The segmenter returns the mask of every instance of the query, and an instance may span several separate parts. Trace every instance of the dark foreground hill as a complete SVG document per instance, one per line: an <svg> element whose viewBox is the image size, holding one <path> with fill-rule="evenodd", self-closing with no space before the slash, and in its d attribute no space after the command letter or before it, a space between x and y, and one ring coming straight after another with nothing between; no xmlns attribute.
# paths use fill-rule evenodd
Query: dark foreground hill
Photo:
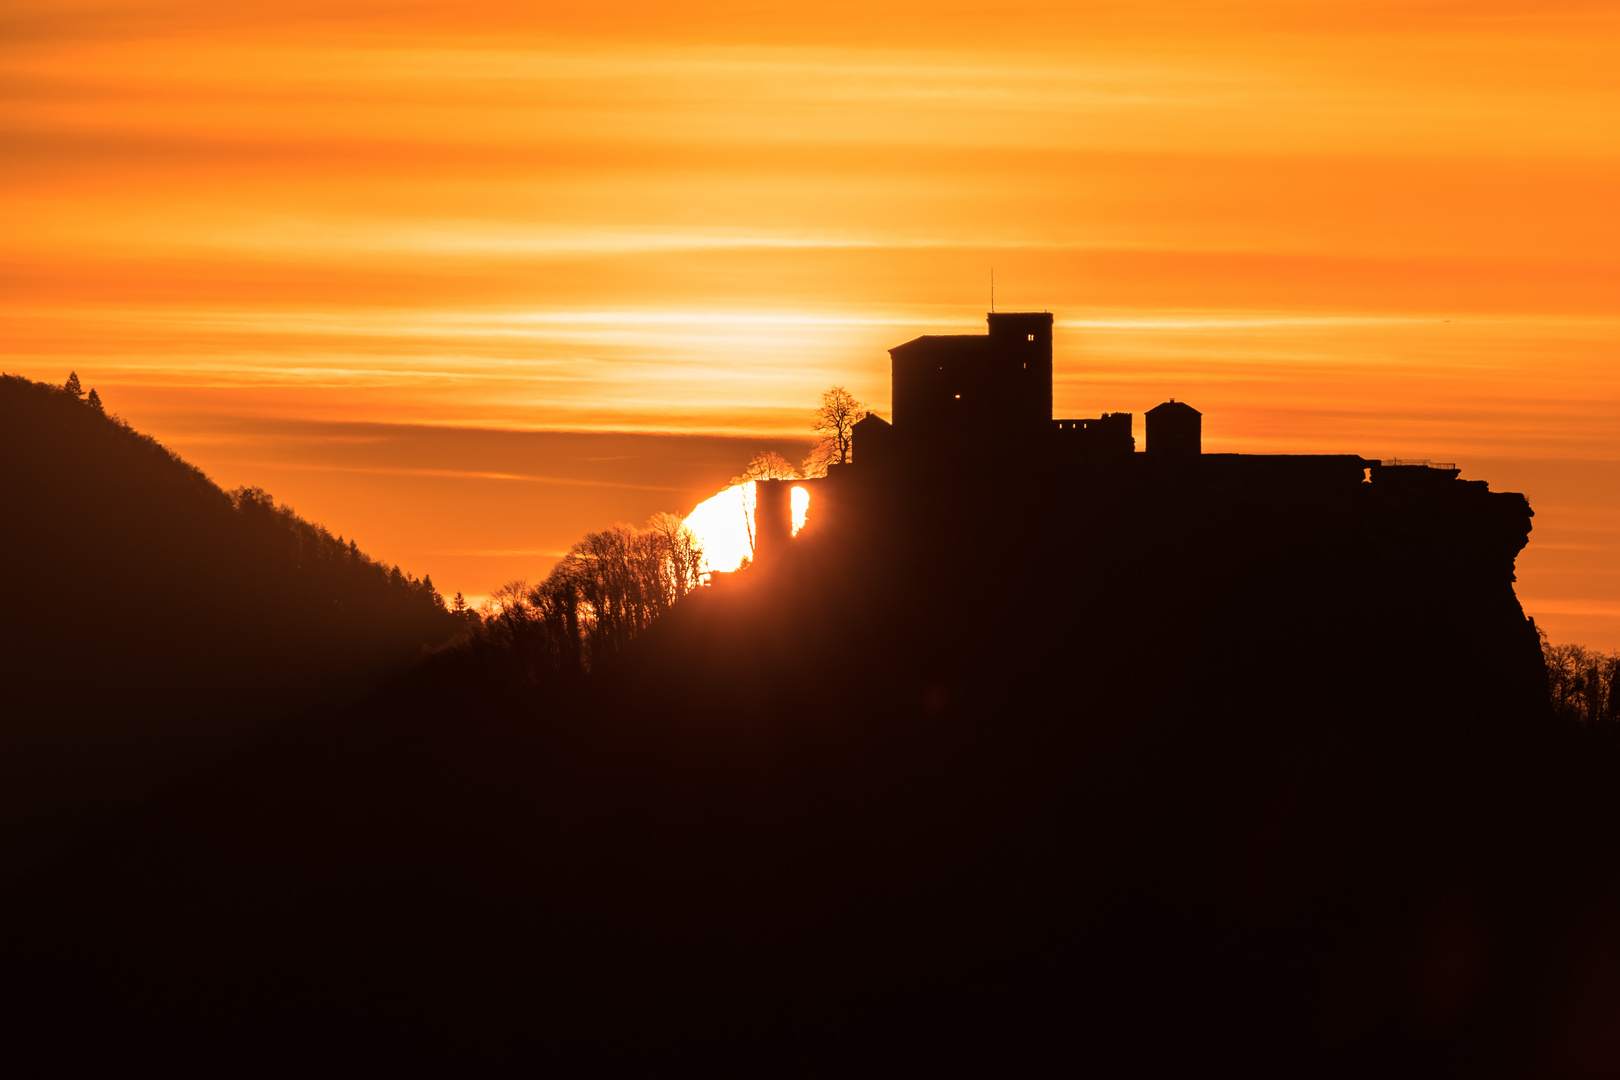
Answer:
<svg viewBox="0 0 1620 1080"><path fill-rule="evenodd" d="M7 717L0 733L0 869L94 807L108 806L183 766L237 744L246 733L275 718L355 700L459 629L428 582L408 579L250 488L227 493L161 445L64 390L9 375L0 379L0 668Z"/></svg>
<svg viewBox="0 0 1620 1080"><path fill-rule="evenodd" d="M940 485L873 488L773 562L682 602L612 665L583 680L505 655L497 638L442 652L341 719L285 729L247 753L176 783L8 892L6 970L29 989L24 1019L62 1051L190 1058L239 1071L330 1059L580 1073L871 1074L1185 1070L1229 1063L1251 1072L1610 1076L1620 1056L1620 897L1614 869L1618 759L1609 733L1553 725L1531 628L1512 596L1512 565L1531 524L1524 499L1471 486L1423 492L1356 482L1305 489L1195 474L1018 477L990 464Z"/></svg>

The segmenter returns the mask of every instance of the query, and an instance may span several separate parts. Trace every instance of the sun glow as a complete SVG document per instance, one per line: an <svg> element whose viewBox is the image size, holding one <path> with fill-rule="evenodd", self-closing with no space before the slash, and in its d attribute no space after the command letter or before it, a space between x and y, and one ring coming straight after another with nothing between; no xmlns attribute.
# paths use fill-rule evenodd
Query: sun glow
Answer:
<svg viewBox="0 0 1620 1080"><path fill-rule="evenodd" d="M749 482L733 486L702 502L686 517L685 522L698 537L704 552L704 570L726 572L737 570L745 559L752 556L753 517L755 502L755 483Z"/></svg>

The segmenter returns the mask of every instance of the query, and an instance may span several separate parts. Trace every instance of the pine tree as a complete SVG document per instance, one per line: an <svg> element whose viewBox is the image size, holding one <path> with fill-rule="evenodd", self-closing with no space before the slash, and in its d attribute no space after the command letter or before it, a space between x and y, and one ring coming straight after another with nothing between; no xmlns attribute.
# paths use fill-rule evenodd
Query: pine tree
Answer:
<svg viewBox="0 0 1620 1080"><path fill-rule="evenodd" d="M89 391L88 400L88 404L99 412L104 410L102 401L96 390L93 388Z"/></svg>
<svg viewBox="0 0 1620 1080"><path fill-rule="evenodd" d="M431 574L425 574L421 583L421 587L434 607L443 609L445 605L443 598L431 581Z"/></svg>
<svg viewBox="0 0 1620 1080"><path fill-rule="evenodd" d="M65 385L66 391L76 397L82 397L83 395L79 378L75 372L71 372Z"/></svg>

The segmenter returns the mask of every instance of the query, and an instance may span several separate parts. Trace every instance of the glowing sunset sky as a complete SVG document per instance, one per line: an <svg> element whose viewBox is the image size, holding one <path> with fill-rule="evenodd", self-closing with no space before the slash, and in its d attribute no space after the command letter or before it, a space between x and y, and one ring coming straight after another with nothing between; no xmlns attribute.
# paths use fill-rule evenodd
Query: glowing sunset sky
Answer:
<svg viewBox="0 0 1620 1080"><path fill-rule="evenodd" d="M1172 395L1204 410L1206 449L1433 457L1533 500L1537 529L1520 566L1520 599L1557 639L1620 647L1620 15L1611 2L1454 2L689 5L354 3L243 5L12 0L0 9L1 357L5 370L59 383L74 368L118 412L231 486L250 482L443 587L483 594L510 577L537 577L585 529L696 505L761 445L793 451L818 393L835 381L887 412L887 348L922 332L980 332L994 266L998 307L1056 313L1059 415L1144 410Z"/></svg>

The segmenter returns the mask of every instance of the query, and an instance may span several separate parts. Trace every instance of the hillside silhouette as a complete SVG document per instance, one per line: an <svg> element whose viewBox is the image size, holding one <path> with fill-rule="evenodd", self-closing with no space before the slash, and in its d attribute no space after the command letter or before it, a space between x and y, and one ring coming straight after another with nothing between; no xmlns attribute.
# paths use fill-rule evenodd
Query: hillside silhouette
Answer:
<svg viewBox="0 0 1620 1080"><path fill-rule="evenodd" d="M0 790L4 791L5 852L44 837L57 810L71 820L91 805L108 804L207 754L223 752L263 723L309 708L329 709L358 698L460 629L427 579L418 581L366 557L357 547L298 517L258 488L224 492L204 474L79 395L76 376L65 389L6 375L0 383L0 506L5 507L0 532L0 666L11 716L0 735Z"/></svg>
<svg viewBox="0 0 1620 1080"><path fill-rule="evenodd" d="M7 889L5 966L31 990L23 1018L46 1039L90 1026L127 1056L279 1068L312 1060L618 1074L700 1069L709 1073L1154 1072L1232 1062L1251 1072L1608 1076L1620 1055L1620 883L1614 869L1620 753L1613 726L1554 713L1538 634L1513 595L1513 562L1531 532L1529 503L1448 470L1341 455L1291 458L1199 454L1195 409L1150 412L1147 451L1132 453L1129 416L1047 422L1013 393L964 424L861 420L851 456L815 481L761 480L754 564L684 596L582 665L545 611L569 576L506 597L512 616L433 652L359 703L265 733L250 747L168 784ZM792 484L810 484L810 514L797 537L784 524ZM978 364L985 346L946 338L938 349ZM935 345L906 350L929 379Z"/></svg>

